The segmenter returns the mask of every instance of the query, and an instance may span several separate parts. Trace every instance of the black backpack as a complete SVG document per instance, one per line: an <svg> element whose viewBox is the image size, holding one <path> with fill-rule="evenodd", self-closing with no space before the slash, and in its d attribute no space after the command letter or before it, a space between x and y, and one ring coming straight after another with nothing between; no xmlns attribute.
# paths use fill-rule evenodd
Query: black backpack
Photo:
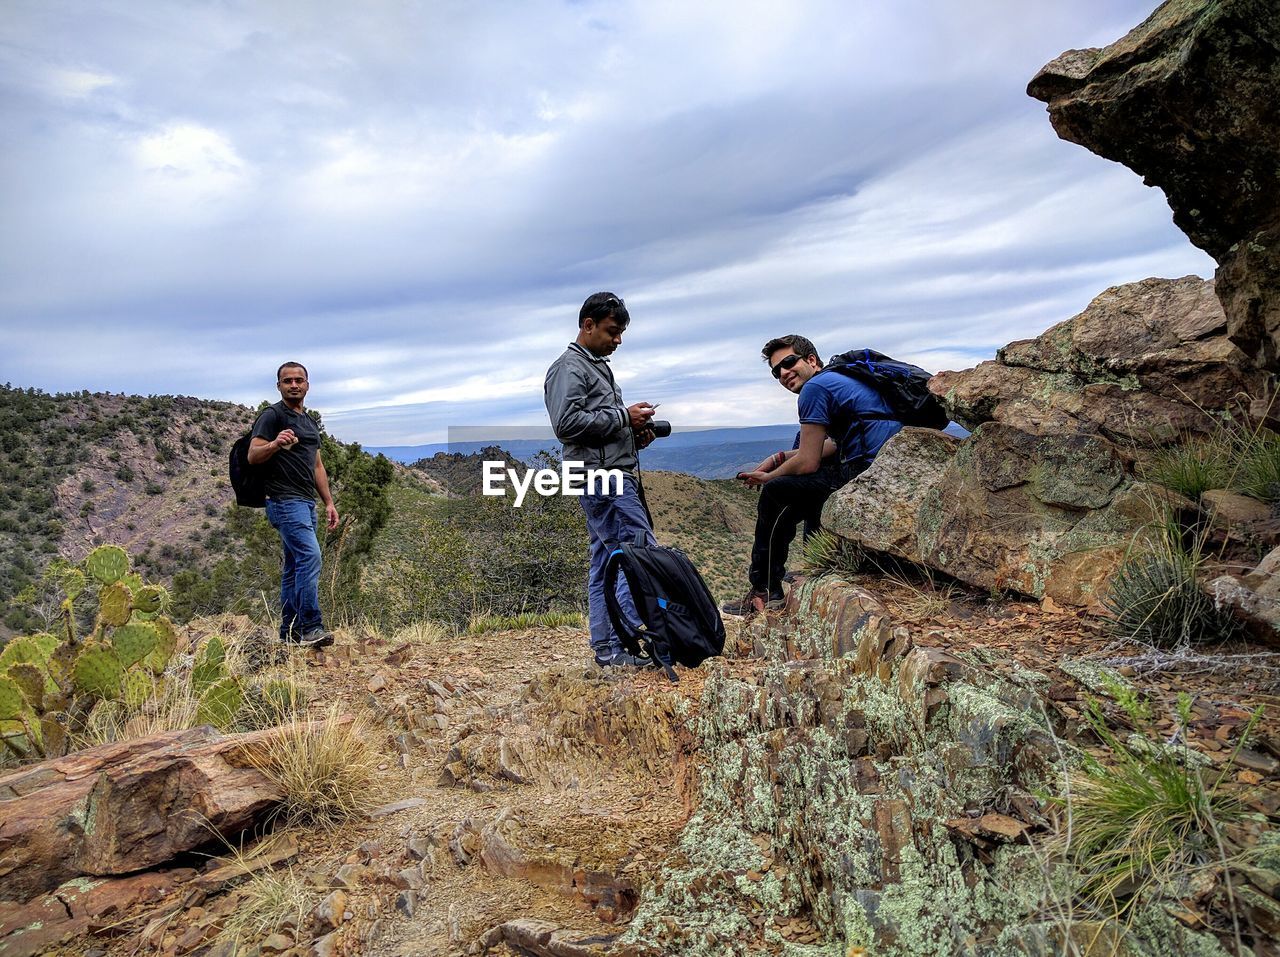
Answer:
<svg viewBox="0 0 1280 957"><path fill-rule="evenodd" d="M609 617L627 652L660 665L673 683L679 681L671 665L676 663L695 668L708 658L722 654L726 637L723 624L711 594L697 569L680 549L645 544L642 531L633 543L623 543L613 550L606 564L604 588ZM616 594L617 575L624 574L642 624L637 630L623 617Z"/></svg>
<svg viewBox="0 0 1280 957"><path fill-rule="evenodd" d="M234 443L230 450L229 465L230 480L238 505L255 508L265 508L265 498L266 469L261 466L250 465L247 455L251 442L251 433L247 433Z"/></svg>
<svg viewBox="0 0 1280 957"><path fill-rule="evenodd" d="M896 360L870 349L861 349L833 356L824 368L854 378L875 389L894 413L894 419L907 426L918 426L942 430L948 426L949 420L942 402L926 387L931 375L919 367Z"/></svg>

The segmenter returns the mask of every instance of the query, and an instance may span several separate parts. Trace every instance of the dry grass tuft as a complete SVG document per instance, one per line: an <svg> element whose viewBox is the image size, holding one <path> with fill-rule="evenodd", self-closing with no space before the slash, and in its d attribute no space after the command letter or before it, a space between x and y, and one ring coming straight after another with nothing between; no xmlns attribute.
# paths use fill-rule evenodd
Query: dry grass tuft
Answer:
<svg viewBox="0 0 1280 957"><path fill-rule="evenodd" d="M295 721L282 727L286 730L250 756L251 763L286 792L282 812L286 825L302 824L323 828L333 827L376 806L377 799L374 786L379 758L377 749L370 746L378 733L364 716L346 718L339 705L333 704L322 719Z"/></svg>
<svg viewBox="0 0 1280 957"><path fill-rule="evenodd" d="M308 915L315 905L315 892L291 868L280 871L264 870L250 873L251 867L246 863L247 880L234 891L239 903L221 924L213 941L213 951L234 954L256 951L256 944L265 937L290 924L298 928L304 927Z"/></svg>
<svg viewBox="0 0 1280 957"><path fill-rule="evenodd" d="M499 631L522 630L538 627L551 628L566 626L580 628L585 627L585 618L581 612L548 611L539 613L527 612L515 615L476 615L471 618L466 632L469 636Z"/></svg>
<svg viewBox="0 0 1280 957"><path fill-rule="evenodd" d="M89 714L83 736L78 736L73 743L73 751L113 741L132 739L162 732L189 729L201 723L198 719L200 698L193 690L187 674L170 673L153 679L154 695L137 704L130 704L124 698L99 702Z"/></svg>
<svg viewBox="0 0 1280 957"><path fill-rule="evenodd" d="M413 622L396 630L391 640L394 644L410 643L415 644L432 644L446 639L452 636L451 630L446 626L438 622L429 620L422 620Z"/></svg>

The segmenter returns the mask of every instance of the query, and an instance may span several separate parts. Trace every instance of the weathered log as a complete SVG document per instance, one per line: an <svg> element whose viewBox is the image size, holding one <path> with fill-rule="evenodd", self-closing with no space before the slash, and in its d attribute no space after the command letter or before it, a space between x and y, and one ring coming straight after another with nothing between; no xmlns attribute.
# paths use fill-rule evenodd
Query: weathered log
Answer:
<svg viewBox="0 0 1280 957"><path fill-rule="evenodd" d="M287 729L277 728L237 735L224 735L207 726L108 744L30 766L0 777L0 900L23 901L75 877L120 875L151 867L222 836L233 836L249 828L283 800L283 790L251 765L249 753Z"/></svg>

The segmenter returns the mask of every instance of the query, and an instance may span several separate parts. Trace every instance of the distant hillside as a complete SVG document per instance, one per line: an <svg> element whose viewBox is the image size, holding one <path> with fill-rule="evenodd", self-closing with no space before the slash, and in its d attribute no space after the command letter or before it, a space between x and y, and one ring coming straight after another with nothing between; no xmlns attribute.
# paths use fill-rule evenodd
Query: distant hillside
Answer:
<svg viewBox="0 0 1280 957"><path fill-rule="evenodd" d="M746 576L755 522L757 493L734 479L706 480L680 473L652 471L645 473L644 482L655 525L655 534L660 543L677 546L686 552L702 574L717 601L741 597L747 586Z"/></svg>
<svg viewBox="0 0 1280 957"><path fill-rule="evenodd" d="M236 508L227 477L227 457L231 444L252 425L256 410L238 404L187 397L81 393L57 394L0 386L0 636L47 626L50 596L39 593L40 573L55 556L76 562L97 544L114 543L127 547L141 573L149 579L171 585L177 577L206 591L210 602L225 601L227 593L272 590L280 559L270 551L278 546L261 510ZM341 499L342 467L369 458L356 446L345 446L328 439L334 460L325 455ZM254 550L262 553L251 580L232 568ZM425 475L411 480L428 493L439 493L440 486Z"/></svg>
<svg viewBox="0 0 1280 957"><path fill-rule="evenodd" d="M508 467L524 468L523 463L499 447L489 446L472 453L438 451L429 457L424 457L413 462L410 467L415 474L422 475L438 484L441 489L452 495L463 495L480 494L483 481L483 461L501 461Z"/></svg>
<svg viewBox="0 0 1280 957"><path fill-rule="evenodd" d="M230 491L224 478L227 448L252 420L253 410L229 403L170 396L145 397L89 393L53 394L0 386L0 603L5 603L8 628L26 627L31 622L9 603L37 580L41 570L55 554L77 561L96 545L108 541L126 545L146 572L161 579L224 547Z"/></svg>

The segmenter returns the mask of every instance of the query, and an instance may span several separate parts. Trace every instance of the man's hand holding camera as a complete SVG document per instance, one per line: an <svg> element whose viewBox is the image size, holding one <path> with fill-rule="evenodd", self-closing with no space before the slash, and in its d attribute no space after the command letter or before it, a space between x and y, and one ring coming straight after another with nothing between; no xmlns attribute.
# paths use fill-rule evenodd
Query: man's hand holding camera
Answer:
<svg viewBox="0 0 1280 957"><path fill-rule="evenodd" d="M627 410L632 428L635 433L637 449L645 449L655 438L669 436L671 432L671 422L654 420L653 416L655 411L661 405L644 402L640 402L629 406Z"/></svg>

